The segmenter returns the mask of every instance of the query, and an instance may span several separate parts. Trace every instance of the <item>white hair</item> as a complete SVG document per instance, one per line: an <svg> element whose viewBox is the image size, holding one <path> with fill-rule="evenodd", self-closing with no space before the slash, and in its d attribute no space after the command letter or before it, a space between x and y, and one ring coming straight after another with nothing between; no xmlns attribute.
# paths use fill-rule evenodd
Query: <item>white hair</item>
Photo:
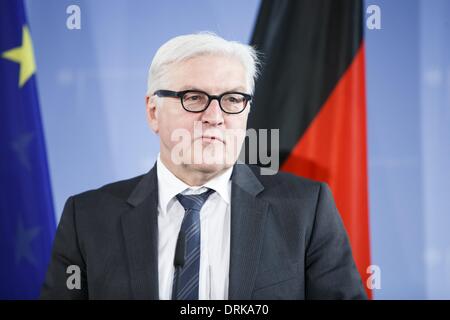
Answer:
<svg viewBox="0 0 450 320"><path fill-rule="evenodd" d="M172 38L161 46L156 53L149 68L147 94L152 95L156 90L161 89L164 81L164 77L168 72L169 66L173 63L184 61L198 56L210 54L213 55L223 55L237 58L243 65L246 71L247 85L251 95L254 91L255 81L259 73L259 68L260 64L258 54L254 48L248 45L240 43L236 41L228 41L211 32L202 32L200 33L183 35Z"/></svg>

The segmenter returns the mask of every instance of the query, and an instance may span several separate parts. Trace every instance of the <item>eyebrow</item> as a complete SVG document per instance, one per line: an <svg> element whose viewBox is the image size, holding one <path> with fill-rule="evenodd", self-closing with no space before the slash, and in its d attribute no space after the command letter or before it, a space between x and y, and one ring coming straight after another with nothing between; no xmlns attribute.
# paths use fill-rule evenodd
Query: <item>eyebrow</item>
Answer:
<svg viewBox="0 0 450 320"><path fill-rule="evenodd" d="M190 85L185 85L187 86L182 86L179 91L191 90L196 91L200 91L207 92L206 90L198 88L194 86ZM239 87L232 88L234 89L223 91L226 92L243 92L247 91L241 86L239 86Z"/></svg>

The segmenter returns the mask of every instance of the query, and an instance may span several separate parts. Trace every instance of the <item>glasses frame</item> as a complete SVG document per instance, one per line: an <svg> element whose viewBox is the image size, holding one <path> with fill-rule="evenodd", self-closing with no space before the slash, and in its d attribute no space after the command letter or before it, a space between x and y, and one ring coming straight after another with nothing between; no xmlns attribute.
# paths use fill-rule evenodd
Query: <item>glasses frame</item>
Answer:
<svg viewBox="0 0 450 320"><path fill-rule="evenodd" d="M189 90L180 91L162 90L158 90L154 92L154 95L161 97L168 97L179 98L182 106L184 110L188 112L197 113L203 112L209 107L212 100L217 100L220 108L224 113L229 114L238 114L244 111L248 103L248 102L252 100L252 96L248 94L240 92L234 91L226 92L219 95L210 95L204 91L198 90L194 90ZM188 110L183 103L183 98L187 93L191 93L194 92L205 94L208 98L208 102L203 110L196 111ZM245 102L244 106L241 111L237 112L229 112L224 109L221 104L221 100L224 96L229 94L240 94L245 98Z"/></svg>

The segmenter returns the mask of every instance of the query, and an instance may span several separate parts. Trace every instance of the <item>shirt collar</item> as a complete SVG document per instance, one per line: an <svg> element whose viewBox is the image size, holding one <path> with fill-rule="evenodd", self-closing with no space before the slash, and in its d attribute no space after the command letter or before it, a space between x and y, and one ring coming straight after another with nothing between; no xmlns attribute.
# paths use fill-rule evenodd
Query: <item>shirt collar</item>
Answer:
<svg viewBox="0 0 450 320"><path fill-rule="evenodd" d="M161 160L160 155L158 153L157 162L158 194L159 200L159 204L162 210L160 211L164 214L168 211L168 207L171 203L171 201L179 193L191 194L202 193L204 188L209 188L215 190L224 201L228 204L230 204L230 192L229 183L233 169L233 165L220 175L216 176L201 186L192 187L187 184L174 175L164 164Z"/></svg>

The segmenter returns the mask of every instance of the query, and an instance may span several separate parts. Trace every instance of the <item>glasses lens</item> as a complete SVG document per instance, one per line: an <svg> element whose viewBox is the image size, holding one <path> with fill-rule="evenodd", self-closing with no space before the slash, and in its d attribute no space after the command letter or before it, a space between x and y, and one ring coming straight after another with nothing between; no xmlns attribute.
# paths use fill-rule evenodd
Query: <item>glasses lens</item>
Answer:
<svg viewBox="0 0 450 320"><path fill-rule="evenodd" d="M186 93L183 97L183 105L187 110L192 111L199 111L203 110L206 106L208 102L208 97L205 93L200 92L191 91Z"/></svg>
<svg viewBox="0 0 450 320"><path fill-rule="evenodd" d="M246 97L241 94L234 93L230 93L223 96L221 100L221 104L223 109L227 112L232 113L238 113L242 111L245 107L247 102Z"/></svg>

